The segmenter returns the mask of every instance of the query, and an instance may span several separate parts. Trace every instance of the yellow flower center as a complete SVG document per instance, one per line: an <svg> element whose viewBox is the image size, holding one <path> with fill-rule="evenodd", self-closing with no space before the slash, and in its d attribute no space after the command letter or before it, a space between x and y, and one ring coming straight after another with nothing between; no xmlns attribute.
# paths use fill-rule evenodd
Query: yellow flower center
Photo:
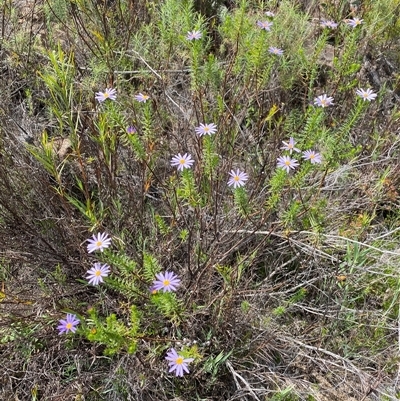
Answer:
<svg viewBox="0 0 400 401"><path fill-rule="evenodd" d="M315 158L315 154L310 154L309 158L312 159L314 159Z"/></svg>
<svg viewBox="0 0 400 401"><path fill-rule="evenodd" d="M233 181L239 181L240 179L241 178L237 175L236 176L235 175L233 179L235 180Z"/></svg>
<svg viewBox="0 0 400 401"><path fill-rule="evenodd" d="M179 163L182 165L184 165L186 161L185 162L185 158L184 160L183 158L179 160Z"/></svg>
<svg viewBox="0 0 400 401"><path fill-rule="evenodd" d="M67 323L66 325L66 329L71 330L73 326L72 323Z"/></svg>
<svg viewBox="0 0 400 401"><path fill-rule="evenodd" d="M166 288L166 286L170 285L170 280L167 280L167 279L163 281L163 284Z"/></svg>
<svg viewBox="0 0 400 401"><path fill-rule="evenodd" d="M103 93L103 95L105 98L109 97L109 93L108 92L104 92L106 93Z"/></svg>
<svg viewBox="0 0 400 401"><path fill-rule="evenodd" d="M204 127L204 131L207 132L209 131L209 127L205 126L207 127Z"/></svg>
<svg viewBox="0 0 400 401"><path fill-rule="evenodd" d="M177 365L181 365L183 362L183 358L179 356L176 360L175 362Z"/></svg>
<svg viewBox="0 0 400 401"><path fill-rule="evenodd" d="M368 97L368 93L365 92L363 95L364 98L367 98Z"/></svg>
<svg viewBox="0 0 400 401"><path fill-rule="evenodd" d="M101 276L101 270L96 270L95 275L96 276L98 277Z"/></svg>
<svg viewBox="0 0 400 401"><path fill-rule="evenodd" d="M291 148L289 149L293 148L293 144L289 143L288 146L288 148Z"/></svg>
<svg viewBox="0 0 400 401"><path fill-rule="evenodd" d="M285 165L290 166L290 162L291 161L287 160L285 161Z"/></svg>
<svg viewBox="0 0 400 401"><path fill-rule="evenodd" d="M327 102L325 99L322 99L321 101L321 105L324 106L326 106Z"/></svg>
<svg viewBox="0 0 400 401"><path fill-rule="evenodd" d="M101 242L103 241L97 241L96 244L97 247L101 247L103 243Z"/></svg>

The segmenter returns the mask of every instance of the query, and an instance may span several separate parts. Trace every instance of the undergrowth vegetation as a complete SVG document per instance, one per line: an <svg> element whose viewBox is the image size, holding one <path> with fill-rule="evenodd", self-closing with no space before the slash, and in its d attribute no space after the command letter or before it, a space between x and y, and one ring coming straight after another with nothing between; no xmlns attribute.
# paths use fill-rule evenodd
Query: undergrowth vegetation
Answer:
<svg viewBox="0 0 400 401"><path fill-rule="evenodd" d="M23 2L0 0L1 22L0 191L0 399L45 400L396 400L400 395L399 383L400 149L400 44L399 0L231 1L32 0Z"/></svg>

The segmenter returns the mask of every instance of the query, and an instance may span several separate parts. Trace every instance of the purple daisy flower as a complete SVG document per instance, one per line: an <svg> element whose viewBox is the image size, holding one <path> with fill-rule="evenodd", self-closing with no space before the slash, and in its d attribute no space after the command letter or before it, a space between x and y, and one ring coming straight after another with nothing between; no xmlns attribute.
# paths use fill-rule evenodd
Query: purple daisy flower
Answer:
<svg viewBox="0 0 400 401"><path fill-rule="evenodd" d="M128 126L126 130L128 134L133 134L137 133L137 130L135 126Z"/></svg>
<svg viewBox="0 0 400 401"><path fill-rule="evenodd" d="M153 295L157 293L158 290L156 289L154 284L152 284L149 288L149 292Z"/></svg>
<svg viewBox="0 0 400 401"><path fill-rule="evenodd" d="M87 246L88 253L91 253L97 250L103 251L104 249L108 248L111 244L111 238L109 238L107 233L98 233L97 236L95 235L90 239L86 240L90 243Z"/></svg>
<svg viewBox="0 0 400 401"><path fill-rule="evenodd" d="M145 94L140 93L134 96L135 100L139 101L137 102L141 102L145 103L149 98L149 96Z"/></svg>
<svg viewBox="0 0 400 401"><path fill-rule="evenodd" d="M113 101L116 100L116 89L111 88L107 88L104 92L97 92L95 95L95 99L101 103L108 99L113 100Z"/></svg>
<svg viewBox="0 0 400 401"><path fill-rule="evenodd" d="M199 127L195 127L195 132L200 136L207 135L211 135L217 132L217 126L213 123L209 123L211 124L200 124L200 126Z"/></svg>
<svg viewBox="0 0 400 401"><path fill-rule="evenodd" d="M269 46L268 52L272 54L279 55L279 56L283 55L284 51L282 49L275 47L271 46L270 48Z"/></svg>
<svg viewBox="0 0 400 401"><path fill-rule="evenodd" d="M197 40L201 38L202 37L202 33L199 31L195 31L189 31L187 34L186 39L190 41L195 40Z"/></svg>
<svg viewBox="0 0 400 401"><path fill-rule="evenodd" d="M329 97L325 94L319 96L314 99L314 104L320 107L322 107L324 108L335 104L333 102L334 98L333 97Z"/></svg>
<svg viewBox="0 0 400 401"><path fill-rule="evenodd" d="M267 21L257 21L257 26L258 26L262 29L267 30L265 31L270 31L273 24L273 22Z"/></svg>
<svg viewBox="0 0 400 401"><path fill-rule="evenodd" d="M64 319L59 320L59 325L57 328L59 331L59 335L64 334L62 333L67 333L70 331L74 333L75 333L77 328L76 327L80 322L80 320L73 314L67 314L66 319L67 320L62 320Z"/></svg>
<svg viewBox="0 0 400 401"><path fill-rule="evenodd" d="M309 161L313 164L318 164L322 162L322 155L312 150L308 150L303 152L303 156L302 157L306 160L311 160Z"/></svg>
<svg viewBox="0 0 400 401"><path fill-rule="evenodd" d="M328 20L322 19L320 23L320 26L325 28L336 29L338 25L337 23L332 20Z"/></svg>
<svg viewBox="0 0 400 401"><path fill-rule="evenodd" d="M248 179L248 174L244 173L246 172L241 172L238 168L235 173L234 169L233 171L232 169L230 173L229 172L230 178L227 185L232 186L235 188L241 187L245 185L245 181L249 180Z"/></svg>
<svg viewBox="0 0 400 401"><path fill-rule="evenodd" d="M193 358L185 358L179 355L178 354L174 348L173 348L168 351L166 358L165 356L165 360L169 361L169 365L170 367L169 372L171 372L175 371L175 375L181 377L184 375L184 372L189 373L188 364L194 360Z"/></svg>
<svg viewBox="0 0 400 401"><path fill-rule="evenodd" d="M177 166L178 171L183 171L183 169L187 168L191 168L191 167L194 162L191 155L187 153L186 152L183 156L179 153L171 159L171 166Z"/></svg>
<svg viewBox="0 0 400 401"><path fill-rule="evenodd" d="M361 97L364 101L368 100L369 101L374 100L377 96L377 94L372 91L372 90L368 88L366 91L360 88L361 89L357 89L356 94Z"/></svg>
<svg viewBox="0 0 400 401"><path fill-rule="evenodd" d="M152 288L155 290L163 290L163 292L167 292L176 291L176 290L179 285L181 280L172 272L167 271L164 273L160 273L156 274L157 280L154 281L153 284Z"/></svg>
<svg viewBox="0 0 400 401"><path fill-rule="evenodd" d="M88 283L94 285L94 286L99 284L103 282L103 277L107 277L110 272L110 266L106 264L102 265L101 264L97 262L98 263L94 263L93 267L85 273L89 274L86 278L88 281Z"/></svg>
<svg viewBox="0 0 400 401"><path fill-rule="evenodd" d="M301 150L295 147L296 142L295 142L293 137L290 137L289 141L288 142L282 141L282 143L286 146L281 147L281 149L288 150L290 150L289 151L291 155L293 150L297 152L301 152Z"/></svg>
<svg viewBox="0 0 400 401"><path fill-rule="evenodd" d="M362 24L364 20L357 17L356 17L352 19L349 19L345 20L346 24L354 28Z"/></svg>
<svg viewBox="0 0 400 401"><path fill-rule="evenodd" d="M296 159L292 159L291 157L287 156L282 156L277 159L278 162L277 167L285 169L288 174L291 168L292 169L293 169L299 165L299 164Z"/></svg>

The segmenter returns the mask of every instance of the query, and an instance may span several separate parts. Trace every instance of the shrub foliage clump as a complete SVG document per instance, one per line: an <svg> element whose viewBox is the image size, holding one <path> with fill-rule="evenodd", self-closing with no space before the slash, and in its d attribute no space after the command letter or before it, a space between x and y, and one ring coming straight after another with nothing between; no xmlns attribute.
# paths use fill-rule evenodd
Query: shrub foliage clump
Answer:
<svg viewBox="0 0 400 401"><path fill-rule="evenodd" d="M392 19L399 0L328 1L149 1L43 0L20 2L1 1L1 87L4 95L0 110L0 212L1 255L0 272L0 353L1 359L0 398L102 400L370 400L397 399L399 292L400 159L399 120L399 22Z"/></svg>

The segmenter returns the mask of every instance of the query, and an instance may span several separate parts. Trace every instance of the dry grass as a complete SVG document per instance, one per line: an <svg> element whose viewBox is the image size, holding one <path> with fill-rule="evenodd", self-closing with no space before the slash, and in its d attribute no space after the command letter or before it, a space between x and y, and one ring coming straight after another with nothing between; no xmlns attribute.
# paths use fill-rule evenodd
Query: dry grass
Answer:
<svg viewBox="0 0 400 401"><path fill-rule="evenodd" d="M1 60L0 155L0 398L6 400L250 400L297 401L396 400L399 396L399 224L400 144L397 40L400 27L388 20L389 10L400 8L399 1L367 1L356 9L348 1L258 3L198 2L198 13L171 0L156 4L149 2L79 0L74 2L32 0L25 2L1 1ZM107 344L89 339L87 327L75 335L59 336L55 327L66 312L77 313L84 320L93 306L103 318L113 314L128 327L131 306L137 306L142 318L137 337L137 351L130 354L123 348L107 356ZM138 270L126 276L117 261L112 272L123 284L86 286L84 276L94 258L87 254L85 241L93 231L113 234L113 250L130 259ZM179 319L170 319L153 306L148 292L148 256L165 269L177 272L181 278ZM287 178L276 173L276 159L281 153L281 142L292 136L307 149L316 147L324 156L324 165L301 169ZM274 45L285 44L285 62L271 62L253 25L267 8L276 11L273 34L265 37ZM190 374L179 380L167 372L164 352L171 347L196 353ZM172 170L168 161L178 152L190 152L195 157L190 197L182 177ZM359 14L365 21L359 34L344 28L328 33L324 43L318 21L328 17L339 21ZM244 198L226 186L227 172L240 167L250 175ZM335 104L321 119L309 104L320 93L334 94ZM359 87L371 87L379 94L377 100L356 109L354 91ZM219 128L214 140L199 139L192 132L199 123L215 121ZM94 100L94 92L116 86L119 100L102 108ZM186 31L195 27L209 33L200 46L185 42ZM132 123L138 128L138 143L131 145L124 129ZM144 105L133 102L133 94L148 93L152 100ZM66 57L52 64L50 54ZM38 157L48 151L50 165ZM143 146L145 156L141 160L138 145ZM65 68L58 77L55 65ZM350 120L359 111L356 122Z"/></svg>

